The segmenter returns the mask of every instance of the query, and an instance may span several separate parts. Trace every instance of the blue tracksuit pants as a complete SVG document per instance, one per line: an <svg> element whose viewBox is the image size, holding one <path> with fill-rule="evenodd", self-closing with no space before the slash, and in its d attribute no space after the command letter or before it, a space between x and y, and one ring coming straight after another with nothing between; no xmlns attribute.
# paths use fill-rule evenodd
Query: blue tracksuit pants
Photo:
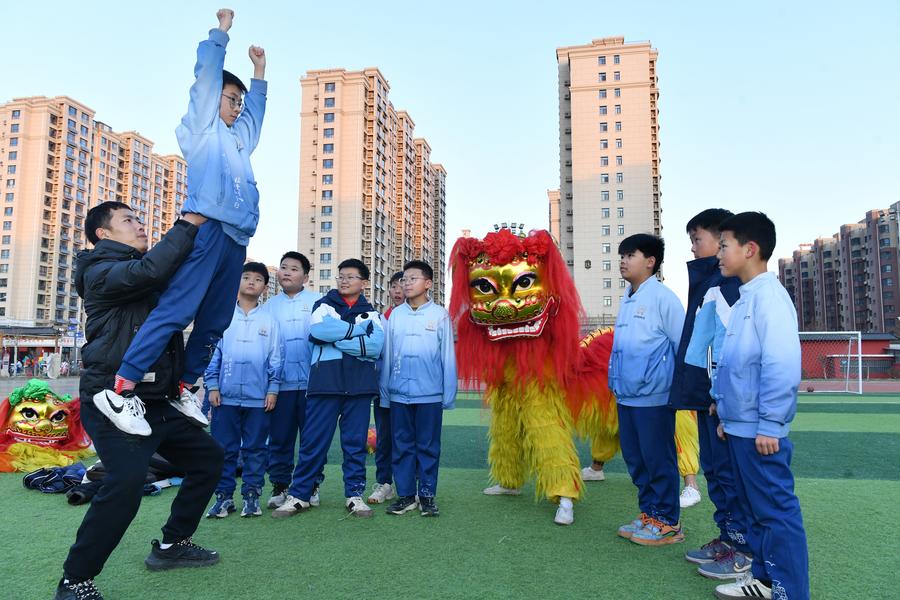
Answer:
<svg viewBox="0 0 900 600"><path fill-rule="evenodd" d="M393 470L398 496L407 496L434 497L436 493L441 444L441 433L443 409L442 403L406 404L392 402L390 411L391 427L393 434Z"/></svg>
<svg viewBox="0 0 900 600"><path fill-rule="evenodd" d="M772 597L784 600L806 600L810 599L807 543L799 501L794 492L794 480L790 467L793 445L789 438L779 439L779 452L765 457L757 452L755 439L728 436L727 441L735 470L738 497L748 517L750 546L753 556L752 569L754 577L772 586Z"/></svg>
<svg viewBox="0 0 900 600"><path fill-rule="evenodd" d="M279 392L275 407L270 413L270 432L268 462L268 473L270 481L274 484L290 485L294 468L294 454L298 437L302 431L306 417L307 396L305 390L290 390Z"/></svg>
<svg viewBox="0 0 900 600"><path fill-rule="evenodd" d="M679 476L674 438L675 424L675 411L668 406L646 407L632 407L618 404L619 432L621 451L633 483L638 489L638 500L640 510L650 516L671 525L678 523L680 518L679 495Z"/></svg>
<svg viewBox="0 0 900 600"><path fill-rule="evenodd" d="M729 543L742 552L750 554L750 547L747 541L748 531L746 516L742 511L737 495L735 475L727 442L718 438L716 430L719 423L718 416L709 416L708 411L698 410L697 417L699 440L699 453L700 463L707 481L708 494L716 509L713 516L720 531L720 539Z"/></svg>
<svg viewBox="0 0 900 600"><path fill-rule="evenodd" d="M301 436L298 458L289 492L295 498L308 501L314 488L317 484L327 459L327 453L337 427L340 423L340 440L343 453L343 469L345 497L363 496L366 486L366 447L372 395L336 396L307 394L306 420Z"/></svg>
<svg viewBox="0 0 900 600"><path fill-rule="evenodd" d="M128 380L139 382L162 354L172 335L183 330L193 321L193 330L186 345L185 370L181 380L192 384L201 377L211 358L213 350L232 319L247 248L238 244L225 233L219 221L209 220L201 226L195 240L192 252L176 272L158 302L133 338L117 374Z"/></svg>
<svg viewBox="0 0 900 600"><path fill-rule="evenodd" d="M376 432L376 446L375 453L376 475L376 482L380 484L389 484L393 481L392 462L392 439L391 412L389 408L384 408L379 405L379 399L376 398L373 404L374 417Z"/></svg>
<svg viewBox="0 0 900 600"><path fill-rule="evenodd" d="M241 493L243 497L249 492L255 492L258 496L263 488L267 453L266 442L269 432L269 416L262 407L252 408L236 406L221 405L212 409L212 419L210 425L211 436L223 447L225 455L221 476L215 492L224 492L226 496L231 496L236 488L235 476L239 453L243 458L242 482Z"/></svg>

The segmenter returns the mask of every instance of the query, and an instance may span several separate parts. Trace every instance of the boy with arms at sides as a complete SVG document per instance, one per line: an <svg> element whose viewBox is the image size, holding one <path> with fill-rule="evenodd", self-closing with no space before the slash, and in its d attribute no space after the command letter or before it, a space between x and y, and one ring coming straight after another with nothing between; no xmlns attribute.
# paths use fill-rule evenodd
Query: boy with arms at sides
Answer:
<svg viewBox="0 0 900 600"><path fill-rule="evenodd" d="M396 497L392 484L393 479L392 462L392 435L389 403L384 403L377 398L373 404L373 409L376 433L375 461L376 465L376 482L372 493L367 500L369 504L381 504ZM392 275L389 285L389 296L392 304L383 315L386 322L395 308L404 303L405 298L402 280L404 271L398 271ZM379 366L383 371L383 365Z"/></svg>
<svg viewBox="0 0 900 600"><path fill-rule="evenodd" d="M337 289L332 289L314 305L310 321L310 341L314 344L308 385L306 422L302 431L297 463L287 499L271 515L276 518L290 517L308 509L311 505L310 500L324 466L335 429L340 421L345 499L345 508L354 517L371 517L374 513L362 498L366 485L366 447L371 403L380 391L377 362L382 350L384 333L381 317L362 293L370 274L367 266L359 259L346 259L338 265Z"/></svg>
<svg viewBox="0 0 900 600"><path fill-rule="evenodd" d="M321 294L305 287L311 267L309 259L299 252L289 251L282 256L277 274L281 292L266 303L266 307L277 320L284 343L283 367L277 402L270 418L268 473L273 487L271 496L267 504L268 508L276 508L283 503L290 485L294 468L294 454L298 437L302 431L306 416L307 392L312 346L309 340L309 323L313 305L321 298ZM314 504L318 502L317 491L310 497Z"/></svg>
<svg viewBox="0 0 900 600"><path fill-rule="evenodd" d="M761 212L745 212L734 216L721 223L719 262L722 275L741 279L740 298L733 307L719 358L713 389L719 420L719 434L727 443L736 476L736 489L749 525L749 541L754 559L749 573L742 575L737 582L718 586L715 591L717 598L776 598L780 600L809 600L808 550L799 501L794 492L794 479L790 467L793 446L788 436L797 405L797 392L801 375L801 355L796 310L788 294L773 273L767 272L767 263L773 252L776 240L775 225Z"/></svg>
<svg viewBox="0 0 900 600"><path fill-rule="evenodd" d="M140 506L150 457L156 452L187 473L171 506L171 513L163 529L162 541L153 540L145 565L152 570L216 564L220 555L191 542L221 471L223 456L220 446L205 431L172 404L179 395L178 384L184 358L184 344L181 331L172 334L165 349L151 367L152 381L142 382L137 389L146 400L147 430L139 436L128 434L113 425L90 401L82 404L80 417L108 474L85 515L63 567L64 574L55 594L55 600L103 600L93 581L123 537ZM89 398L113 383L116 370L136 331L152 311L169 279L191 251L193 241L205 218L195 214L184 215L148 252L148 239L142 225L129 206L118 202L104 202L87 211L84 230L94 249L78 253L75 277L76 287L85 304L87 342L83 349L83 369L80 379L80 397Z"/></svg>
<svg viewBox="0 0 900 600"><path fill-rule="evenodd" d="M710 408L713 403L711 392L711 379L715 374L721 344L732 307L739 297L740 280L733 277L724 277L719 270L718 252L721 223L733 215L730 211L720 208L704 210L692 218L686 225L694 260L687 263L689 279L688 310L678 352L669 405L678 411L676 420L695 411L699 446L699 458L707 483L709 496L716 508L713 516L720 534L699 548L687 551L685 559L699 565L698 573L716 579L734 579L750 569L750 551L747 541L746 523L737 498L735 475L727 444L717 436L718 418Z"/></svg>
<svg viewBox="0 0 900 600"><path fill-rule="evenodd" d="M238 298L232 322L217 346L212 359L204 375L204 381L212 408L211 433L225 451L223 470L216 491L216 501L207 514L209 518L223 518L235 510L232 496L235 489L235 474L239 452L243 459L241 494L243 498L241 517L261 516L259 500L264 482L267 457L266 443L269 433L269 414L276 404L282 367L283 343L275 317L258 303L268 284L269 275L266 266L257 262L244 264Z"/></svg>
<svg viewBox="0 0 900 600"><path fill-rule="evenodd" d="M440 453L442 411L454 409L457 383L453 327L447 311L428 297L433 284L433 270L426 262L416 260L406 263L402 280L407 302L396 307L387 327L384 362L381 375L381 405L390 404L391 428L393 435L393 467L399 499L386 510L390 514L401 515L420 506L423 517L436 517L440 513L435 501Z"/></svg>
<svg viewBox="0 0 900 600"><path fill-rule="evenodd" d="M181 375L182 392L174 402L176 408L200 424L209 424L193 387L208 364L215 346L230 323L249 239L255 232L259 216L256 182L250 164L250 155L258 144L266 104L265 51L252 45L248 52L255 71L249 92L238 78L223 69L226 45L234 14L229 8L217 11L218 25L198 47L194 83L191 88L188 112L176 130L179 145L187 162L188 195L182 212L200 214L209 219L200 228L191 253L171 279L158 304L135 336L116 374L114 385L93 395L94 403L116 426L126 432L144 436L148 426L140 410L141 403L134 391L136 384L144 379L174 333L183 331L193 320L193 330L187 343L184 371Z"/></svg>
<svg viewBox="0 0 900 600"><path fill-rule="evenodd" d="M664 244L661 238L647 234L636 234L624 239L619 246L621 275L629 283L617 317L609 373L610 388L616 393L622 455L638 494L640 514L635 520L619 528L617 534L638 544L654 546L680 542L684 539L679 519L679 475L674 437L675 431L675 413L667 404L673 373L675 354L684 322L684 309L675 294L656 277L664 257Z"/></svg>

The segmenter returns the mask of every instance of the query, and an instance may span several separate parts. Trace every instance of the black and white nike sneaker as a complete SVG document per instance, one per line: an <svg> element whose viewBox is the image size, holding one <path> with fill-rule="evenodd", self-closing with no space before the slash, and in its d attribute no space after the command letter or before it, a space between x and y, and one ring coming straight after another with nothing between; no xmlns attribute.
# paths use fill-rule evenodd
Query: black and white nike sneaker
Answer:
<svg viewBox="0 0 900 600"><path fill-rule="evenodd" d="M126 433L141 436L150 436L153 431L144 417L145 411L144 403L132 391L124 392L121 396L112 390L106 389L93 395L94 404L117 428Z"/></svg>

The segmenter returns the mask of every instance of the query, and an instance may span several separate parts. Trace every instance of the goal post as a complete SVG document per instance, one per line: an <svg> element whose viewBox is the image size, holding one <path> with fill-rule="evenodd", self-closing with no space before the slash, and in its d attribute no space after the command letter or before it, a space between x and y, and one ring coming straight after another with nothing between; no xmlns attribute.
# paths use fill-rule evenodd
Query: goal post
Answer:
<svg viewBox="0 0 900 600"><path fill-rule="evenodd" d="M863 394L863 360L861 331L850 332L800 332L801 352L801 379L800 392L833 392Z"/></svg>

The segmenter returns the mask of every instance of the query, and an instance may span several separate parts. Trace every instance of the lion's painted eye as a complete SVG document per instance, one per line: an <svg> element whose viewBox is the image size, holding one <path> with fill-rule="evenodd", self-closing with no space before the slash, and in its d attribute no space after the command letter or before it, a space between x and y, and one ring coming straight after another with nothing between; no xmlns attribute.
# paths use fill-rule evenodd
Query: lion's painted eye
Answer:
<svg viewBox="0 0 900 600"><path fill-rule="evenodd" d="M534 286L537 280L537 276L532 273L526 273L521 275L517 278L513 284L512 289L513 292L521 290L527 290Z"/></svg>
<svg viewBox="0 0 900 600"><path fill-rule="evenodd" d="M30 407L22 408L21 415L25 418L31 420L38 418L38 414L36 410Z"/></svg>
<svg viewBox="0 0 900 600"><path fill-rule="evenodd" d="M494 294L498 293L496 288L488 279L484 278L480 278L471 282L470 286L474 288L479 292L483 294Z"/></svg>
<svg viewBox="0 0 900 600"><path fill-rule="evenodd" d="M65 421L66 417L66 411L60 410L51 415L50 420L52 422L57 423Z"/></svg>

